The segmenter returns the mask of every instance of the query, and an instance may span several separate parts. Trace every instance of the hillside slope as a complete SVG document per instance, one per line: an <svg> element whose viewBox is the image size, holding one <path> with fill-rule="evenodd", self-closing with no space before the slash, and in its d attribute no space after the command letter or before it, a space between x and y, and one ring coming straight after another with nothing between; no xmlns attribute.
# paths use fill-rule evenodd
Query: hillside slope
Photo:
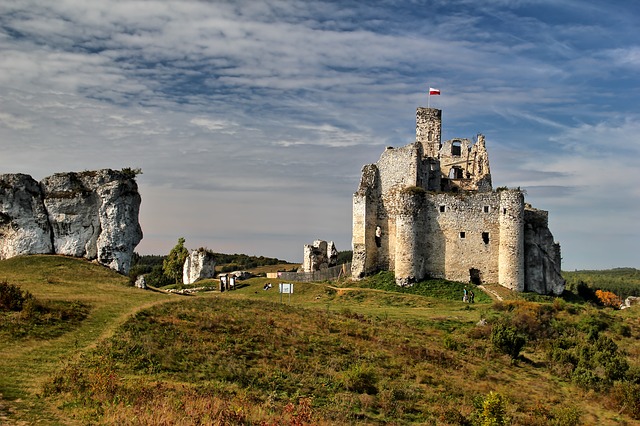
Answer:
<svg viewBox="0 0 640 426"><path fill-rule="evenodd" d="M258 278L242 282L235 291L206 293L187 297L128 288L127 279L99 266L81 260L51 256L33 256L0 262L0 277L32 293L39 301L71 302L88 310L86 318L72 324L61 336L49 338L38 332L11 338L0 350L0 391L3 395L0 419L3 423L80 424L434 424L479 424L494 415L505 424L528 425L633 424L640 415L639 323L639 312L603 310L584 304L572 304L559 299L537 304L520 299L494 303L480 294L475 305L459 301L461 283L422 283L419 295L380 290L376 282L294 283L294 294L285 295L263 288L269 279Z"/></svg>

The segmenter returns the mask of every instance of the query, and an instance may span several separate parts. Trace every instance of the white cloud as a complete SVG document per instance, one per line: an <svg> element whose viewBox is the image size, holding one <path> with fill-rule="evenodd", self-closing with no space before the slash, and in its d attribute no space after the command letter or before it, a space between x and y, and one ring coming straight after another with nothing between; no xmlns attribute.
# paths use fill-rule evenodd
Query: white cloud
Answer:
<svg viewBox="0 0 640 426"><path fill-rule="evenodd" d="M0 112L0 124L15 130L20 130L31 129L34 125L27 119L22 118L14 115L13 114L3 113Z"/></svg>
<svg viewBox="0 0 640 426"><path fill-rule="evenodd" d="M298 258L301 245L323 235L310 235L310 227L338 233L326 238L350 241L351 194L356 188L362 165L376 161L386 145L401 146L414 140L416 106L425 105L428 85L441 88L443 95L431 103L444 111L444 134L470 138L481 130L487 137L495 183L532 188L530 198L542 208L552 205L551 218L569 224L573 204L600 215L599 204L623 204L626 209L640 207L628 198L639 194L632 181L638 151L639 117L635 115L638 53L632 10L605 2L501 1L433 1L428 8L405 2L350 3L315 1L240 1L188 2L159 0L140 2L106 0L98 2L20 0L0 3L0 134L4 150L0 168L42 177L57 171L110 167L142 167L143 200L155 208L142 218L146 241L165 241L144 249L161 253L173 246L185 223L163 190L206 213L191 213L190 234L211 236L210 248L226 227L238 232L224 237L227 244L234 236L250 245L252 234L267 239L259 209L247 208L242 197L256 198L275 219L272 232L307 240L276 249ZM277 212L271 201L290 207ZM223 217L212 221L204 217L215 213Z"/></svg>

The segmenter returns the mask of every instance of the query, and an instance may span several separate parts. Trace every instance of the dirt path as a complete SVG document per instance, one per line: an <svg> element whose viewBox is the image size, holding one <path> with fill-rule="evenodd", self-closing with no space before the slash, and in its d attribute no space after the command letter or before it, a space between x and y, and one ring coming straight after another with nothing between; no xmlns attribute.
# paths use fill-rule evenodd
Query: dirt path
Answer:
<svg viewBox="0 0 640 426"><path fill-rule="evenodd" d="M478 285L478 289L479 288L489 295L492 299L500 301L503 301L503 298L496 292L482 285Z"/></svg>

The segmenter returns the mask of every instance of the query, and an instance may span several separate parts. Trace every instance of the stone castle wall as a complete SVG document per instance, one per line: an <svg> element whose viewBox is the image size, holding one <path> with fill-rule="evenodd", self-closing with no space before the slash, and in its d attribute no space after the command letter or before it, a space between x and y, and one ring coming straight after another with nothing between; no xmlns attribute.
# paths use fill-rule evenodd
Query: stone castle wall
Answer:
<svg viewBox="0 0 640 426"><path fill-rule="evenodd" d="M479 135L476 144L467 139L454 139L440 144L440 110L419 107L417 114L416 142L400 148L386 148L377 163L364 166L360 185L353 198L353 250L352 277L359 278L379 270L394 270L398 284L406 285L429 276L474 283L498 283L516 291L531 291L560 294L564 286L560 271L560 250L548 229L545 212L529 208L525 211L524 196L521 190L492 191L488 156L483 135Z"/></svg>

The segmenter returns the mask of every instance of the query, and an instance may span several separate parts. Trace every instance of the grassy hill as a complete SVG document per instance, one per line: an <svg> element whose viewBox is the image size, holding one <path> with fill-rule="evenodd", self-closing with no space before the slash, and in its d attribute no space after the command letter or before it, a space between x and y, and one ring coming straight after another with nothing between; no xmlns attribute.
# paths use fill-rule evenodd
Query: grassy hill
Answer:
<svg viewBox="0 0 640 426"><path fill-rule="evenodd" d="M503 291L504 301L493 301L477 287L475 304L461 302L463 284L438 281L421 283L410 290L396 291L389 274L380 274L362 282L295 283L292 296L278 294L276 281L258 277L241 283L236 291L183 296L129 287L127 278L87 261L55 256L29 256L0 261L0 280L30 293L19 310L0 312L0 424L168 424L340 425L344 424L523 425L637 424L640 417L639 310L616 311L547 297L536 303ZM267 281L275 286L269 291L262 290Z"/></svg>

